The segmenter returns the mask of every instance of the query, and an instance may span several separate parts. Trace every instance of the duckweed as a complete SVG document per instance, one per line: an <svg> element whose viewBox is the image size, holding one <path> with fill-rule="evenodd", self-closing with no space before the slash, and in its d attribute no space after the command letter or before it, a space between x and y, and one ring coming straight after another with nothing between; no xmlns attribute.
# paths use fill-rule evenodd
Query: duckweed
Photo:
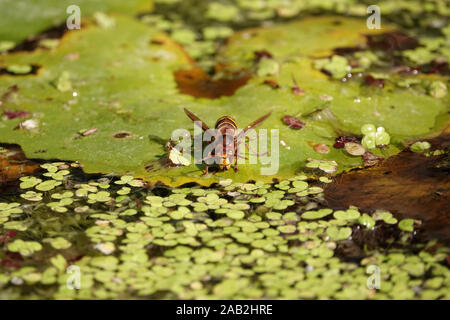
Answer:
<svg viewBox="0 0 450 320"><path fill-rule="evenodd" d="M308 168L316 169L317 168L327 173L334 173L337 169L338 164L333 160L329 161L325 160L320 160L308 159L309 162L306 165L307 169Z"/></svg>
<svg viewBox="0 0 450 320"><path fill-rule="evenodd" d="M414 220L412 219L402 219L398 224L398 226L401 230L411 232L414 230Z"/></svg>
<svg viewBox="0 0 450 320"><path fill-rule="evenodd" d="M345 211L338 210L340 211L335 211L333 215L337 220L355 220L359 218L360 216L360 214L358 210L354 209L349 209Z"/></svg>
<svg viewBox="0 0 450 320"><path fill-rule="evenodd" d="M421 153L429 149L430 149L431 146L429 142L425 141L423 142L419 141L414 143L410 146L410 150L417 153Z"/></svg>
<svg viewBox="0 0 450 320"><path fill-rule="evenodd" d="M390 135L386 131L384 127L380 127L376 128L373 124L366 124L361 127L361 131L364 136L361 142L362 146L368 149L373 149L380 146L384 146L390 144Z"/></svg>
<svg viewBox="0 0 450 320"><path fill-rule="evenodd" d="M20 239L17 239L10 243L7 247L9 251L13 252L17 252L24 256L29 256L33 254L33 253L42 249L42 245L38 242L34 241L24 241Z"/></svg>
<svg viewBox="0 0 450 320"><path fill-rule="evenodd" d="M19 254L23 260L13 267L6 263L0 267L0 286L24 298L33 296L43 289L48 298L77 299L129 297L190 299L247 298L337 299L360 298L446 298L448 270L442 263L450 251L445 247L428 251L421 242L416 249L403 235L420 229L420 223L409 218L398 221L390 212L378 210L373 213L362 212L354 206L340 211L327 208L321 203L323 178L303 175L271 184L256 182L236 184L230 180L221 182L218 188L183 187L179 188L157 187L145 189L142 181L131 176L91 178L81 178L60 163L42 165L50 175L21 178L20 197L13 197L10 202L0 202L0 238L6 232L12 237L4 244L7 251ZM382 285L388 288L391 282L403 288L373 292L365 286L365 264L379 264L383 271ZM394 247L374 250L352 239L370 236L375 231L386 235L391 243L398 242ZM80 266L82 277L81 290L68 290L66 268L70 265ZM359 247L361 262L347 261L344 248L349 243ZM68 170L60 180L53 179L61 170ZM76 262L69 262L74 253L82 255ZM49 257L44 263L40 259L40 251ZM436 245L430 242L428 249Z"/></svg>
<svg viewBox="0 0 450 320"><path fill-rule="evenodd" d="M30 65L25 65L14 64L7 66L6 70L14 74L27 74L31 72L32 70L32 66Z"/></svg>
<svg viewBox="0 0 450 320"><path fill-rule="evenodd" d="M338 79L345 77L351 70L351 69L346 58L338 55L334 55L329 60L328 58L324 59L319 59L314 62L314 67L318 69L322 69L332 75L333 78Z"/></svg>

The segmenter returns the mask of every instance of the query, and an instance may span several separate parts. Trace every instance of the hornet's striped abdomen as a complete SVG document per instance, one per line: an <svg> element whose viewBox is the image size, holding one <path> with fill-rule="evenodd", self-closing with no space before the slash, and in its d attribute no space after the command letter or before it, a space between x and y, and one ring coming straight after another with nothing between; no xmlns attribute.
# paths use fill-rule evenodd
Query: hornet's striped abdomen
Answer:
<svg viewBox="0 0 450 320"><path fill-rule="evenodd" d="M220 118L219 118L216 123L215 125L215 129L218 129L222 134L226 134L228 130L228 134L234 135L238 127L236 121L232 118L229 116L224 116Z"/></svg>
<svg viewBox="0 0 450 320"><path fill-rule="evenodd" d="M215 125L215 129L219 131L223 138L223 148L221 156L222 160L219 166L222 170L228 170L232 162L232 158L236 156L234 153L236 149L235 142L235 135L238 128L235 120L229 116L223 116L217 120Z"/></svg>
<svg viewBox="0 0 450 320"><path fill-rule="evenodd" d="M238 131L238 127L236 122L231 116L224 116L218 119L215 125L215 129L218 130L222 139L222 150L221 154L212 154L209 156L213 158L215 157L221 159L219 167L224 170L228 170L231 166L233 158L235 159L234 166L234 170L237 171L237 164L238 150L237 142L244 136L247 131L256 127L272 114L270 112L256 120L243 129L239 134ZM205 131L209 130L209 127L194 114L185 108L184 111L191 120ZM203 175L208 173L208 164L206 164L206 170Z"/></svg>

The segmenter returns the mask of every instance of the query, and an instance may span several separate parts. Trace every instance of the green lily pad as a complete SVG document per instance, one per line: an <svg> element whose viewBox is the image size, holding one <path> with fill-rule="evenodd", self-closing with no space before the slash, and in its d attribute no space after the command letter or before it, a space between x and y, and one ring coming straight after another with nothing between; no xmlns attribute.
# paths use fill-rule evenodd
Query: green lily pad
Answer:
<svg viewBox="0 0 450 320"><path fill-rule="evenodd" d="M299 162L319 155L305 141L321 143L324 136L330 139L336 137L331 126L313 121L299 132L281 126L280 118L287 113L309 112L314 105L319 105L324 94L335 97L328 106L338 119L347 119L341 129L358 134L362 119L381 125L394 137L404 140L408 135L427 134L435 123L435 118L445 110L445 102L426 96L418 96L414 99L405 99L406 92L397 92L384 99L380 97L358 102L360 106L349 116L347 110L361 89L357 83L340 84L312 68L308 56L322 55L336 47L351 46L364 42L362 34L368 32L364 23L350 18L312 18L259 30L255 37L243 37L245 31L233 35L221 54L224 59L243 65L249 64L245 56L253 56L255 49L268 50L281 65L278 82L285 83L291 82L292 70L297 70L294 75L305 91L310 93L309 102L300 97L293 99L290 93L255 84L259 81L257 76L232 96L205 102L178 93L172 75L172 70L189 66L188 58L173 42L155 29L126 17L114 15L115 26L104 29L94 25L76 32L76 37L69 32L54 49L51 61L45 59L46 52L39 51L6 55L4 59L6 64L39 64L46 72L22 79L6 75L0 77L0 83L4 88L18 82L20 89L17 101L21 108L28 111L39 110L46 129L39 128L39 148L48 150L42 157L71 159L81 162L86 172L132 172L134 176L175 185L193 181L205 184L225 179L244 181L255 178L268 181L274 176L261 175L262 165L241 165L238 174L230 170L201 177L202 169L191 165L167 169L159 168L158 158L164 152L162 145L147 139L150 135L169 140L172 131L177 128L192 129L192 124L182 111L182 106L186 106L212 126L216 119L225 114L233 115L241 127L255 119L253 96L260 97L264 108L275 113L261 125L261 128L280 128L280 136L292 149L280 148L280 166L276 176L285 178L302 167ZM27 155L35 151L36 139L19 130L11 130L17 125L11 121L0 128L3 142L19 143ZM318 160L336 161L339 170L354 166L354 159L338 150L332 150L327 154L321 154ZM59 93L52 84L64 72L70 73L71 90ZM54 99L30 104L26 98L34 94L33 87L39 83L40 93ZM97 128L97 133L80 139L77 133L84 128ZM325 43L319 39L329 35L328 25L333 25L336 34ZM95 76L85 67L100 58ZM70 102L69 111L55 112L57 106ZM80 53L76 61L67 60L67 56L74 52ZM376 112L385 115L382 122L372 114ZM125 138L114 138L119 132L128 132ZM391 154L399 151L393 147L386 150ZM149 71L157 81L149 82ZM95 85L97 81L106 83L108 87ZM342 94L341 85L347 86L346 94ZM144 48L137 54L133 51L135 47ZM112 71L115 76L112 82L108 78ZM98 43L95 48L85 43ZM298 32L312 28L314 32ZM107 62L101 52L107 52ZM174 112L162 112L170 107ZM134 91L125 90L129 84ZM157 44L149 41L158 38ZM389 108L393 104L397 105L395 109ZM288 56L296 59L284 60ZM422 108L424 104L432 107ZM110 98L113 91L114 99Z"/></svg>
<svg viewBox="0 0 450 320"><path fill-rule="evenodd" d="M46 29L64 23L70 15L67 12L67 8L72 5L77 5L80 9L82 19L86 18L98 11L103 12L120 12L132 15L140 11L149 10L151 6L150 2L145 0L132 0L124 2L119 0L91 1L89 0L43 0L38 3L32 2L28 2L25 10L22 3L12 0L4 0L2 3L2 13L9 18L0 20L0 40L8 40L8 42L14 41L18 43L30 36L36 35ZM20 24L20 28L16 27Z"/></svg>

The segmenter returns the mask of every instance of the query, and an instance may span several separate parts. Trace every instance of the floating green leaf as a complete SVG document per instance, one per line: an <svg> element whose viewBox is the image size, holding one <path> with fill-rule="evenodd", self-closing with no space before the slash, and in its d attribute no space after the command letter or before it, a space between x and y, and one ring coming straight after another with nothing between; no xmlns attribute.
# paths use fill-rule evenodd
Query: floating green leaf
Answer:
<svg viewBox="0 0 450 320"><path fill-rule="evenodd" d="M304 219L310 220L313 219L320 219L331 214L334 211L330 209L321 209L317 211L308 211L302 214L301 217Z"/></svg>
<svg viewBox="0 0 450 320"><path fill-rule="evenodd" d="M332 227L328 227L326 232L331 239L336 241L343 240L344 240L350 237L352 233L352 232L351 228L347 227L340 228L335 226L330 226Z"/></svg>
<svg viewBox="0 0 450 320"><path fill-rule="evenodd" d="M412 219L402 219L398 224L398 226L401 230L410 232L414 231L414 220Z"/></svg>
<svg viewBox="0 0 450 320"><path fill-rule="evenodd" d="M42 249L42 245L40 243L33 241L24 241L20 239L16 240L15 240L8 245L8 250L14 252L19 252L21 255L26 256L32 255L34 252L39 251Z"/></svg>
<svg viewBox="0 0 450 320"><path fill-rule="evenodd" d="M429 149L430 149L431 146L429 142L425 141L419 141L414 143L410 146L410 150L414 152L421 153Z"/></svg>

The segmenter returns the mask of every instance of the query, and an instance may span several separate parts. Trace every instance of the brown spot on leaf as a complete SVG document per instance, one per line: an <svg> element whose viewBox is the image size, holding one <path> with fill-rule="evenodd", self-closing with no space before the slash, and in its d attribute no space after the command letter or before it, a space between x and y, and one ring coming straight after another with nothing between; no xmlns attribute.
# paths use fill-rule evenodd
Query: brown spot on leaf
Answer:
<svg viewBox="0 0 450 320"><path fill-rule="evenodd" d="M164 40L163 40L156 38L151 40L151 44L158 45L163 45L165 43Z"/></svg>
<svg viewBox="0 0 450 320"><path fill-rule="evenodd" d="M255 58L256 61L260 61L261 59L266 58L271 59L273 57L271 53L266 50L259 50L254 52Z"/></svg>
<svg viewBox="0 0 450 320"><path fill-rule="evenodd" d="M278 89L280 87L278 83L276 81L272 80L265 80L264 83L265 84L275 89Z"/></svg>
<svg viewBox="0 0 450 320"><path fill-rule="evenodd" d="M336 137L333 147L336 148L344 148L345 144L350 142L359 143L359 139L355 137L347 136L341 136L337 138Z"/></svg>
<svg viewBox="0 0 450 320"><path fill-rule="evenodd" d="M382 88L384 88L384 79L378 79L370 75L367 75L364 79L366 85Z"/></svg>
<svg viewBox="0 0 450 320"><path fill-rule="evenodd" d="M63 24L48 29L35 36L28 37L27 39L10 50L8 51L10 52L29 51L33 51L39 47L39 42L45 39L61 39L68 30L65 21Z"/></svg>
<svg viewBox="0 0 450 320"><path fill-rule="evenodd" d="M112 136L117 139L121 139L130 137L132 134L131 132L125 131L121 131L117 133Z"/></svg>
<svg viewBox="0 0 450 320"><path fill-rule="evenodd" d="M342 56L352 54L356 52L360 51L364 48L360 46L356 46L354 47L341 47L333 49L333 51L336 55L340 55Z"/></svg>
<svg viewBox="0 0 450 320"><path fill-rule="evenodd" d="M400 31L395 31L377 35L367 35L368 42L368 46L372 49L380 49L386 51L391 52L395 50L403 50L414 49L419 45L418 41L414 38Z"/></svg>
<svg viewBox="0 0 450 320"><path fill-rule="evenodd" d="M305 124L304 122L295 117L290 115L287 115L283 117L283 122L291 128L296 129L302 129Z"/></svg>
<svg viewBox="0 0 450 320"><path fill-rule="evenodd" d="M237 89L246 84L250 77L250 73L239 74L231 79L225 79L213 80L210 75L209 75L199 68L194 68L187 70L179 70L175 72L175 81L177 82L178 88L181 93L190 95L199 98L207 98L214 99L223 96L232 96Z"/></svg>

